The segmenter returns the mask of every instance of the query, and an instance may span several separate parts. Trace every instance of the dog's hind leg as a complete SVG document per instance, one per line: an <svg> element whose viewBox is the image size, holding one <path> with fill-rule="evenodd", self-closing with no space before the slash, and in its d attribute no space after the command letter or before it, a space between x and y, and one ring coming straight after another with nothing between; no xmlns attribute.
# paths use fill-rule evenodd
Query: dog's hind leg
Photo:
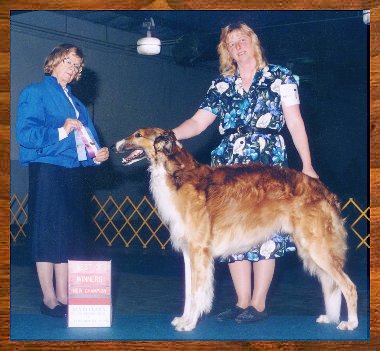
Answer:
<svg viewBox="0 0 380 351"><path fill-rule="evenodd" d="M321 283L323 292L325 305L326 313L325 315L321 315L315 320L319 323L339 323L340 317L341 303L341 299L342 293L338 286L337 286L335 282L328 274L321 270L319 270L318 274L317 274Z"/></svg>
<svg viewBox="0 0 380 351"><path fill-rule="evenodd" d="M347 275L341 270L336 272L336 280L341 289L346 300L347 305L348 317L348 321L342 321L337 327L338 329L343 330L351 330L355 329L358 325L357 308L357 292L356 287Z"/></svg>
<svg viewBox="0 0 380 351"><path fill-rule="evenodd" d="M196 247L189 250L189 255L191 275L191 285L190 297L186 302L183 316L175 320L176 325L175 326L177 331L189 331L194 329L200 316L204 313L207 313L211 310L213 297L213 276L214 268L213 259L207 248Z"/></svg>
<svg viewBox="0 0 380 351"><path fill-rule="evenodd" d="M316 321L322 323L339 322L341 300L340 291L341 291L346 301L348 313L348 320L340 322L337 328L344 330L353 330L358 326L357 309L357 292L356 287L350 279L343 271L343 266L345 258L346 244L346 238L347 234L345 230L343 221L329 203L325 202L321 202L319 207L315 206L309 209L304 208L302 219L295 220L293 236L295 240L299 254L303 261L304 267L312 274L316 274L321 282L325 300L326 314L319 317Z"/></svg>
<svg viewBox="0 0 380 351"><path fill-rule="evenodd" d="M323 277L323 273L320 277L321 282L325 285L323 289L330 291L327 295L327 299L325 301L328 317L332 323L338 314L337 307L333 307L334 301L338 301L338 289L334 289L331 291L333 285L327 281L331 279L338 287L345 297L348 313L348 321L341 321L337 328L343 330L353 330L358 326L357 309L357 292L356 287L347 275L343 272L341 263L339 263L339 259L334 259L333 255L327 252L328 248L326 248L324 253L319 252L318 254L313 254L317 251L310 250L310 255L316 265L320 267L329 277ZM322 316L316 321L321 322L325 322L324 317ZM316 274L320 273L319 269L316 269ZM340 304L339 306L339 312L340 310ZM330 311L331 315L328 314Z"/></svg>

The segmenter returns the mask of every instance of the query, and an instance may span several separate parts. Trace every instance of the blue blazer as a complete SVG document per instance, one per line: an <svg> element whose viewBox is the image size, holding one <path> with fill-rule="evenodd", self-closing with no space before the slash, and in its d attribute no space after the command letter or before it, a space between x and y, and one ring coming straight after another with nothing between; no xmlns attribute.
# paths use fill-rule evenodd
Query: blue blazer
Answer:
<svg viewBox="0 0 380 351"><path fill-rule="evenodd" d="M74 132L70 133L67 138L59 141L59 137L58 128L63 126L67 118L76 118L75 111L62 88L55 77L50 76L46 76L41 82L32 84L26 87L21 93L19 98L16 123L16 137L17 141L20 145L20 162L25 165L31 162L40 162L58 165L69 168L94 165L93 160L89 157L84 161L78 161L76 142ZM70 86L66 86L79 114L79 119L85 126L89 128L99 145L98 135L86 108L77 98L72 95Z"/></svg>

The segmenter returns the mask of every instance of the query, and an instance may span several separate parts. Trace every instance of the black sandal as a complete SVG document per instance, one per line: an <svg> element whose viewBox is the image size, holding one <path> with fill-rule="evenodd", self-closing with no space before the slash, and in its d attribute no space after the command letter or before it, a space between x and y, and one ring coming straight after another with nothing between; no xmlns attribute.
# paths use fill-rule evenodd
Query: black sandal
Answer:
<svg viewBox="0 0 380 351"><path fill-rule="evenodd" d="M261 312L257 311L253 306L249 306L249 307L242 312L242 313L235 317L235 321L239 323L251 323L266 319L268 315L265 310Z"/></svg>
<svg viewBox="0 0 380 351"><path fill-rule="evenodd" d="M219 321L223 321L232 320L234 319L246 310L247 308L246 309L238 307L239 306L235 306L232 308L228 309L225 311L217 315L216 318Z"/></svg>

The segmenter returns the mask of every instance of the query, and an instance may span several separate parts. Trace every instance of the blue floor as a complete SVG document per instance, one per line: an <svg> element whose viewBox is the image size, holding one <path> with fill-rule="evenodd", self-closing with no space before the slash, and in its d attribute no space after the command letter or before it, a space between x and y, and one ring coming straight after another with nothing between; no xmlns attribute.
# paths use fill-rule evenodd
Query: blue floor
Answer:
<svg viewBox="0 0 380 351"><path fill-rule="evenodd" d="M112 259L112 289L113 311L112 328L68 328L66 320L44 316L39 313L39 307L41 296L34 265L28 258L28 249L22 246L12 248L11 257L11 340L81 340L141 341L148 340L225 340L238 341L261 340L328 340L341 341L348 340L364 341L369 340L369 300L368 271L366 259L354 253L354 258L346 270L357 286L359 298L358 302L359 326L355 331L337 331L336 326L315 323L316 317L323 312L323 297L318 281L304 272L301 264L294 253L277 260L276 272L268 298L267 311L270 318L253 324L238 324L234 322L218 322L214 316L235 303L235 295L226 264L217 263L215 271L215 296L212 312L200 320L195 330L188 332L176 332L169 322L182 312L184 290L182 257L170 250L160 251L118 248L102 249L96 252L95 259ZM343 303L342 318L346 318L345 303Z"/></svg>
<svg viewBox="0 0 380 351"><path fill-rule="evenodd" d="M272 316L268 319L254 324L238 325L234 322L219 322L212 316L208 316L201 320L192 332L176 332L170 323L173 316L168 314L131 314L119 315L115 313L111 328L67 328L65 320L46 317L41 315L19 314L13 314L11 321L11 340L41 340L45 341L58 340L62 341L67 340L92 341L97 340L123 341L140 340L200 340L204 341L217 340L243 341L254 340L270 340L274 341L293 340L329 340L340 341L345 340L364 341L368 340L368 326L365 316L360 316L359 328L354 331L341 331L330 325L322 325L315 323L315 316Z"/></svg>

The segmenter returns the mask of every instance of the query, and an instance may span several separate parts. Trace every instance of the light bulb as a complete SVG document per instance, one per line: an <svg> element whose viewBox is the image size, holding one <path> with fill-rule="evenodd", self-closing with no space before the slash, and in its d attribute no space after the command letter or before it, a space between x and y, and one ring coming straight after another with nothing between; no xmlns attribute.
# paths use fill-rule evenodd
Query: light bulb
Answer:
<svg viewBox="0 0 380 351"><path fill-rule="evenodd" d="M142 38L137 41L137 51L139 54L146 55L156 55L160 53L161 45L161 41L157 38L156 38L148 36L143 38Z"/></svg>

